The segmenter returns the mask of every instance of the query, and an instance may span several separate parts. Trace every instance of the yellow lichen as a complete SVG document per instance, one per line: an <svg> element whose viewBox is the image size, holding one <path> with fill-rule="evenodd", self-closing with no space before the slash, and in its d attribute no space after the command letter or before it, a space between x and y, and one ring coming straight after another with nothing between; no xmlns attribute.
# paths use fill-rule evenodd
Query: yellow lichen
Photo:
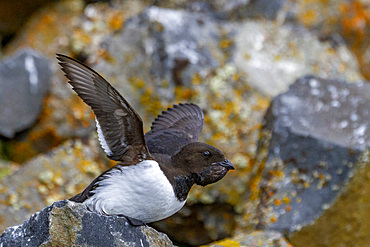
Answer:
<svg viewBox="0 0 370 247"><path fill-rule="evenodd" d="M218 241L213 243L214 246L218 246L222 247L220 246L227 247L239 247L241 246L239 242L229 239L223 239L225 240Z"/></svg>

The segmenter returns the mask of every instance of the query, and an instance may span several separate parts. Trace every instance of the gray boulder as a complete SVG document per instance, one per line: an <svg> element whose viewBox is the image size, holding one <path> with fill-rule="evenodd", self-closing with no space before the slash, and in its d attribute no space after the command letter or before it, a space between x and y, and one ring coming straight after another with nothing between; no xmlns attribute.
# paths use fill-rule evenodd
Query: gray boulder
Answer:
<svg viewBox="0 0 370 247"><path fill-rule="evenodd" d="M160 233L147 226L135 227L129 224L125 218L114 216L104 216L88 211L84 205L66 200L54 202L54 204L33 215L21 225L7 228L0 237L0 242L2 247L27 246L100 246L98 247L111 246L173 246L172 243L165 234Z"/></svg>
<svg viewBox="0 0 370 247"><path fill-rule="evenodd" d="M329 208L346 189L348 183L353 175L364 152L370 145L370 130L369 125L370 113L369 109L370 101L370 85L365 83L347 83L343 81L322 79L318 77L308 76L298 80L290 87L289 91L274 98L265 118L263 137L259 144L258 160L267 159L263 176L263 191L259 208L262 213L262 225L267 228L285 232L291 232L298 231L304 226L312 223Z"/></svg>
<svg viewBox="0 0 370 247"><path fill-rule="evenodd" d="M51 76L51 71L49 67L49 61L34 50L26 49L18 52L14 55L3 60L0 64L0 135L10 138L14 137L15 133L23 130L31 126L36 120L42 108L42 103L48 88Z"/></svg>

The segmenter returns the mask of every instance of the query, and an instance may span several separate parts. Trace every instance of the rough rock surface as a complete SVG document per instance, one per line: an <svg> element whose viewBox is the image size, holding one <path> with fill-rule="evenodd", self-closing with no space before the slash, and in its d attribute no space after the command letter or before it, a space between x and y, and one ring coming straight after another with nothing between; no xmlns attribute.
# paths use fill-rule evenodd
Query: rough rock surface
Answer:
<svg viewBox="0 0 370 247"><path fill-rule="evenodd" d="M248 0L240 0L218 1L206 0L200 1L194 0L190 1L180 0L164 0L153 2L156 6L179 9L185 9L191 12L196 12L207 13L208 15L212 15L220 19L233 20L241 20L246 18L255 17L263 17L269 19L275 19L278 15L287 0L256 0L252 1Z"/></svg>
<svg viewBox="0 0 370 247"><path fill-rule="evenodd" d="M28 49L19 51L11 57L6 58L1 61L0 66L0 135L11 138L18 132L30 127L36 120L41 110L44 97L48 89L51 78L51 72L48 60L40 54L30 49Z"/></svg>
<svg viewBox="0 0 370 247"><path fill-rule="evenodd" d="M345 190L347 185L353 183L351 179L364 152L370 145L370 130L369 125L370 113L369 109L370 101L370 85L363 83L348 83L338 80L330 80L309 76L297 80L286 93L280 95L273 100L265 118L264 135L260 144L258 156L260 160L266 159L264 172L263 191L260 206L263 227L284 232L291 232L298 231L304 226L312 223L327 209L331 207L334 202Z"/></svg>
<svg viewBox="0 0 370 247"><path fill-rule="evenodd" d="M289 86L297 79L308 74L314 74L326 78L331 78L344 79L348 81L357 81L363 79L359 72L358 65L354 56L346 47L344 43L340 43L334 49L330 42L321 42L315 34L302 27L289 25L285 25L277 27L276 23L270 22L265 22L249 21L242 24L235 36L235 49L233 50L232 61L236 64L237 68L247 74L249 83L265 94L272 97L287 90Z"/></svg>
<svg viewBox="0 0 370 247"><path fill-rule="evenodd" d="M33 215L21 225L7 228L0 237L0 242L2 247L24 246L102 246L100 247L109 246L173 246L171 242L166 235L158 232L148 226L134 227L124 218L115 216L104 216L88 211L84 205L66 200L56 202L51 206L45 208L39 212Z"/></svg>
<svg viewBox="0 0 370 247"><path fill-rule="evenodd" d="M79 141L68 141L47 154L39 156L22 165L18 170L14 172L7 170L11 175L4 177L0 177L0 231L3 231L7 226L19 224L36 212L55 201L65 198L69 198L83 190L85 186L103 171L109 167L101 161L98 164L99 154L97 139L94 139L86 144Z"/></svg>
<svg viewBox="0 0 370 247"><path fill-rule="evenodd" d="M323 77L343 78L349 81L361 79L356 60L341 42L333 42L309 30L293 26L284 21L280 13L284 0L269 1L277 20L273 22L259 19L251 20L246 17L248 9L254 9L252 14L258 15L258 5L262 6L265 0L258 1L155 1L156 6L145 9L152 1L115 1L86 4L81 0L55 2L30 19L24 31L7 46L5 54L27 45L49 56L56 72L40 119L30 131L23 134L25 138L4 142L4 149L12 151L10 158L21 163L60 144L67 139L76 137L88 142L87 147L83 144L73 147L60 146L54 155L42 155L27 163L19 170L26 171L28 165L32 164L29 169L45 169L41 176L35 175L28 180L26 172L18 172L0 182L4 185L16 184L0 200L2 218L6 219L6 226L17 224L53 201L68 197L79 192L100 172L106 169L99 155L93 158L80 150L97 150L91 142L95 126L91 111L70 89L55 60L55 52L66 54L82 60L99 72L119 90L142 116L147 131L151 122L160 110L179 102L195 102L205 110L205 124L201 140L219 147L237 167L236 172L231 172L220 182L204 188L195 186L190 193L187 204L178 214L155 225L174 239L188 244L199 245L232 235L236 229L255 229L261 214L256 214L255 209L259 199L259 186L262 170L254 158L263 115L271 97L285 89L297 78L307 73L319 74ZM310 1L298 0L291 5L299 7L318 3L331 9L333 1ZM326 8L319 8L296 16L308 19ZM289 199L284 198L273 201L274 205L285 204L290 211ZM34 193L29 193L30 188L36 188ZM21 185L20 181L29 181ZM52 169L55 162L57 169ZM164 4L172 2L173 6ZM75 163L78 169L72 168ZM323 13L320 18L327 17ZM37 167L34 163L42 163ZM265 8L261 11L271 11ZM359 20L355 14L354 19Z"/></svg>
<svg viewBox="0 0 370 247"><path fill-rule="evenodd" d="M240 247L293 247L283 236L280 232L272 231L254 231L252 232L237 234L233 238L226 239L206 245L212 247L229 247L231 246Z"/></svg>
<svg viewBox="0 0 370 247"><path fill-rule="evenodd" d="M330 207L329 209L325 210L321 216L311 224L303 226L300 231L292 233L289 239L296 246L319 247L344 246L368 246L370 243L370 237L369 233L370 225L370 221L367 220L370 213L370 185L369 181L370 175L370 150L367 149L356 164L356 168L353 174L353 177L346 187Z"/></svg>
<svg viewBox="0 0 370 247"><path fill-rule="evenodd" d="M197 13L192 13L182 10L174 10L155 7L149 7L141 14L127 20L122 31L106 38L102 41L110 60L101 60L95 67L98 71L102 71L117 88L125 94L131 104L143 115L142 108L142 103L135 98L135 93L143 91L147 85L155 94L161 96L157 99L157 105L153 110L160 111L160 103L168 104L174 100L176 87L180 86L190 86L197 75L203 78L224 62L224 55L219 47L221 36L218 23L213 17ZM115 67L110 63L115 60Z"/></svg>

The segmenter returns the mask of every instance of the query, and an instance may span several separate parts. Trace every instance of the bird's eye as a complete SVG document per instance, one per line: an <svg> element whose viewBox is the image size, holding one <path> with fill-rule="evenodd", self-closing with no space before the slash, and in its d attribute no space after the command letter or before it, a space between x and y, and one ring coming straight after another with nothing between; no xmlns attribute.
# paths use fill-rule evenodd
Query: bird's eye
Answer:
<svg viewBox="0 0 370 247"><path fill-rule="evenodd" d="M211 155L212 154L208 151L204 151L206 152L203 152L203 156L206 157L210 157Z"/></svg>

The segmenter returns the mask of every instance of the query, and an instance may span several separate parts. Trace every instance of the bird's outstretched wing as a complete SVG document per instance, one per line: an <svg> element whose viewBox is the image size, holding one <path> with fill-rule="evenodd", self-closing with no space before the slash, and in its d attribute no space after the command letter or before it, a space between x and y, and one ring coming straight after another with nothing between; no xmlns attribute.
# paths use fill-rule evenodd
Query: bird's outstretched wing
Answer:
<svg viewBox="0 0 370 247"><path fill-rule="evenodd" d="M203 128L204 114L200 107L194 104L187 104L181 104L175 105L171 108L169 108L156 118L152 125L151 130L145 134L145 137L150 153L157 153L166 154L171 156L177 153L184 146L189 143L198 141L200 133L201 133Z"/></svg>
<svg viewBox="0 0 370 247"><path fill-rule="evenodd" d="M127 164L136 164L145 159L152 159L145 142L143 131L143 124L141 118L137 113L120 94L117 90L112 87L105 79L92 69L78 61L65 55L57 54L57 58L61 67L73 88L86 104L90 106L94 112L100 143L109 158L113 160L120 161Z"/></svg>

